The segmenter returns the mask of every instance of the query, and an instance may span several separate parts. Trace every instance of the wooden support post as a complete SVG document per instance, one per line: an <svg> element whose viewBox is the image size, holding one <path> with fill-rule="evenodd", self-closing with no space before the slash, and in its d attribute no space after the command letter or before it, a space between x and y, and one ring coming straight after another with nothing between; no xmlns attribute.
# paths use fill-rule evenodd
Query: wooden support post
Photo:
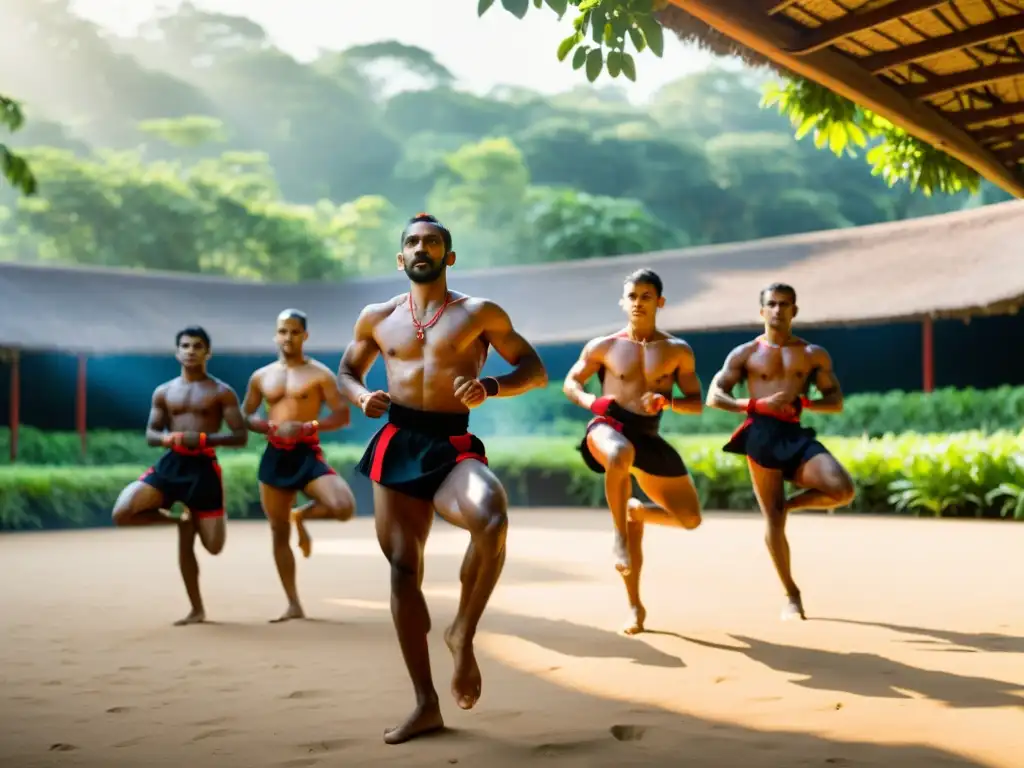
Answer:
<svg viewBox="0 0 1024 768"><path fill-rule="evenodd" d="M10 370L9 397L10 463L15 463L17 458L20 421L20 361L19 350L10 350L9 360L11 365Z"/></svg>
<svg viewBox="0 0 1024 768"><path fill-rule="evenodd" d="M922 376L923 392L930 393L934 391L935 380L934 375L934 324L931 316L925 316L922 322Z"/></svg>
<svg viewBox="0 0 1024 768"><path fill-rule="evenodd" d="M76 398L76 427L79 434L81 446L81 453L84 459L87 452L87 356L79 353L78 360Z"/></svg>

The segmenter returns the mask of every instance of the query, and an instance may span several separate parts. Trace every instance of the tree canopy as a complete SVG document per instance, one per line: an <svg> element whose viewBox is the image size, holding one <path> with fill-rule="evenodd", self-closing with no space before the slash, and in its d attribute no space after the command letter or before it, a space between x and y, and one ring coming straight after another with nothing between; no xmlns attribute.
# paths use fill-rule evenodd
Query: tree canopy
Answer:
<svg viewBox="0 0 1024 768"><path fill-rule="evenodd" d="M137 37L113 37L69 12L67 0L16 0L14 47L0 55L0 75L11 98L3 99L3 123L15 132L2 148L5 170L20 189L0 188L0 258L200 272L264 280L327 280L392 271L402 223L413 213L428 209L451 226L462 267L610 256L866 224L950 210L1007 197L987 183L952 194L927 197L920 191L954 183L924 176L890 188L872 176L872 166L837 149L834 124L819 118L810 128L827 137L832 154L793 139L793 111L761 108L765 77L752 70L711 69L678 78L641 105L632 104L611 79L549 97L520 89L471 94L428 51L391 41L324 53L312 62L301 63L275 47L257 23L184 4L151 20ZM891 147L865 127L870 114L849 112L864 136L869 158L882 162L877 147ZM860 145L857 132L847 129L850 148ZM768 98L790 99L786 90Z"/></svg>

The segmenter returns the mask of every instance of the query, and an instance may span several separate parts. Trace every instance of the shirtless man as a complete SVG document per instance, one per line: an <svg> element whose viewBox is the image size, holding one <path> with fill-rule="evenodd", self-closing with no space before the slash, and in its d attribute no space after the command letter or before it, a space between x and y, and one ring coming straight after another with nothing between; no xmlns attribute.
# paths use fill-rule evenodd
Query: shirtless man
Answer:
<svg viewBox="0 0 1024 768"><path fill-rule="evenodd" d="M799 425L802 410L836 414L843 409L843 395L827 350L792 335L791 325L797 314L796 291L789 285L775 283L763 289L760 298L765 334L732 350L710 384L707 406L737 413L747 413L747 418L724 447L724 451L746 456L756 498L767 522L766 544L787 596L781 619L806 618L801 593L792 577L789 545L784 531L788 512L804 509L830 509L850 504L854 496L854 485L848 473L816 438L815 430ZM733 398L733 388L746 379L750 399ZM786 500L784 481L789 481L802 490ZM811 382L816 386L822 397L811 401L806 397Z"/></svg>
<svg viewBox="0 0 1024 768"><path fill-rule="evenodd" d="M295 521L299 547L306 558L312 553L312 542L305 525L306 520L331 518L341 521L348 521L355 514L355 498L349 486L326 461L319 443L319 433L339 429L350 424L349 406L342 396L333 373L323 364L304 355L303 346L308 336L306 315L297 309L286 309L277 318L275 341L279 350L278 360L254 372L250 378L243 406L243 413L250 430L267 436L267 445L261 459L258 472L260 500L271 527L275 562L288 602L287 610L271 623L306 618L297 593L295 560L290 548L291 521ZM312 500L302 506L292 509L299 490ZM267 419L257 414L264 399L267 404ZM318 418L325 404L330 412L321 422Z"/></svg>
<svg viewBox="0 0 1024 768"><path fill-rule="evenodd" d="M168 449L155 464L121 492L115 503L112 516L116 526L176 525L179 533L179 566L191 606L190 614L174 623L178 626L205 622L206 615L199 587L199 569L194 547L196 535L210 555L222 552L226 538L226 518L220 468L215 453L215 447L245 447L248 436L236 393L230 386L207 374L206 365L211 353L210 337L202 327L188 327L176 334L176 357L182 367L178 377L157 387L153 393L146 435L147 444ZM176 503L182 503L188 511L178 520L165 512ZM219 432L223 422L230 432Z"/></svg>
<svg viewBox="0 0 1024 768"><path fill-rule="evenodd" d="M639 582L643 559L641 544L645 522L694 530L701 522L700 500L681 456L659 433L660 418L666 409L683 414L702 413L702 395L691 348L685 342L655 328L656 311L664 306L663 285L658 274L643 268L626 277L620 304L629 317L626 330L589 341L565 379L563 391L572 402L594 413L579 448L587 466L596 473L605 475L605 493L614 522L616 567L623 576L633 617L623 629L628 635L643 632L646 612L639 595ZM646 505L631 496L632 476L655 505ZM584 386L596 373L603 389L599 397L585 391ZM683 396L672 395L677 384Z"/></svg>
<svg viewBox="0 0 1024 768"><path fill-rule="evenodd" d="M422 590L424 548L435 511L448 522L469 531L472 538L461 568L462 589L456 617L443 636L455 660L451 691L460 709L472 709L481 695L481 676L472 647L479 621L504 564L508 501L503 487L488 467L484 444L468 431L470 409L480 406L489 397L510 397L547 384L547 375L537 352L514 328L505 310L491 302L448 290L446 270L456 262L450 232L432 216L421 214L411 219L403 233L397 263L411 280L410 291L386 302L365 307L356 322L352 340L341 361L339 377L344 393L372 419L388 413L388 423L373 436L357 469L373 481L377 539L391 566L392 613L401 649L416 694L416 708L404 723L383 733L385 743L396 744L444 726L429 662L427 635L432 625ZM389 391L368 391L363 379L379 354L384 356ZM515 369L507 375L478 379L490 346Z"/></svg>

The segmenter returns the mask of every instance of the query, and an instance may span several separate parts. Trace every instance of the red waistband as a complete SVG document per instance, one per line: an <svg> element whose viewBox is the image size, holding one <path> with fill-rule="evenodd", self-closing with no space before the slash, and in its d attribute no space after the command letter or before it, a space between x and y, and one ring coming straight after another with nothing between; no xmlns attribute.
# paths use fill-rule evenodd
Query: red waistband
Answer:
<svg viewBox="0 0 1024 768"><path fill-rule="evenodd" d="M272 435L268 434L267 439L269 444L279 449L286 450L291 450L301 445L305 445L314 448L319 447L320 442L318 434L308 435L299 435L289 438L284 438L277 435Z"/></svg>
<svg viewBox="0 0 1024 768"><path fill-rule="evenodd" d="M214 449L210 447L192 449L177 445L170 446L170 450L175 453L184 456L215 458L216 454Z"/></svg>

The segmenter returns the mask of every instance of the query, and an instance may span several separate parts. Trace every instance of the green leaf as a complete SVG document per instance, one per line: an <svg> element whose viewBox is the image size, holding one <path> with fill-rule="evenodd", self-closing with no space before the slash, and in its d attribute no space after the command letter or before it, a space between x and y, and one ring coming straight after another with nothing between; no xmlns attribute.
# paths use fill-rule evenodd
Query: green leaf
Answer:
<svg viewBox="0 0 1024 768"><path fill-rule="evenodd" d="M547 5L561 18L567 10L568 3L567 0L546 0Z"/></svg>
<svg viewBox="0 0 1024 768"><path fill-rule="evenodd" d="M633 44L635 49L638 53L643 51L646 47L646 41L642 32L638 27L631 27L628 31L629 36Z"/></svg>
<svg viewBox="0 0 1024 768"><path fill-rule="evenodd" d="M631 81L635 82L636 80L635 62L631 54L626 53L622 53L622 73Z"/></svg>
<svg viewBox="0 0 1024 768"><path fill-rule="evenodd" d="M519 19L524 18L529 8L529 0L501 0L503 7Z"/></svg>
<svg viewBox="0 0 1024 768"><path fill-rule="evenodd" d="M582 41L582 35L578 33L575 33L567 37L561 42L557 50L557 57L559 61L563 61L575 45Z"/></svg>
<svg viewBox="0 0 1024 768"><path fill-rule="evenodd" d="M586 76L591 83L595 82L601 71L603 66L603 54L601 49L593 49L588 54L586 62Z"/></svg>
<svg viewBox="0 0 1024 768"><path fill-rule="evenodd" d="M577 48L572 61L572 67L574 70L578 70L582 68L586 62L588 51L590 50L588 46L582 46Z"/></svg>
<svg viewBox="0 0 1024 768"><path fill-rule="evenodd" d="M494 5L495 0L479 0L477 12L479 17L481 16Z"/></svg>
<svg viewBox="0 0 1024 768"><path fill-rule="evenodd" d="M663 28L656 18L650 15L641 15L637 17L637 23L643 32L650 50L658 57L662 57L664 50L664 45Z"/></svg>
<svg viewBox="0 0 1024 768"><path fill-rule="evenodd" d="M606 22L606 14L603 8L599 6L589 12L591 35L594 42L600 44L603 40Z"/></svg>
<svg viewBox="0 0 1024 768"><path fill-rule="evenodd" d="M610 51L607 57L606 64L608 74L613 78L617 78L621 72L622 53L619 51Z"/></svg>

